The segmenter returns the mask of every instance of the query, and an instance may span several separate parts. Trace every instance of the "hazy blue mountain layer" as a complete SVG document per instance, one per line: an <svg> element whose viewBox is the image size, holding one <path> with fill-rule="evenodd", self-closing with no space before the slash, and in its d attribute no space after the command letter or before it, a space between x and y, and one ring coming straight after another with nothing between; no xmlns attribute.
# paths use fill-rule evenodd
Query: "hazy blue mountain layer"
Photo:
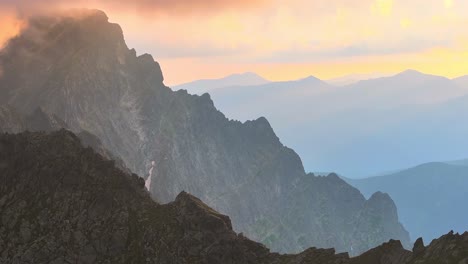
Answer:
<svg viewBox="0 0 468 264"><path fill-rule="evenodd" d="M242 86L257 85L261 85L269 83L269 81L258 75L254 73L250 72L245 72L247 73L229 75L223 78L217 79L209 79L199 80L183 84L177 85L177 90L184 89L189 91L195 94L202 94L211 91L215 89L220 88L231 86Z"/></svg>
<svg viewBox="0 0 468 264"><path fill-rule="evenodd" d="M349 183L359 189L364 195L368 197L377 191L389 193L396 203L398 210L398 214L403 224L409 231L412 239L423 237L426 242L436 238L450 230L461 232L468 230L468 211L464 209L468 200L468 164L461 161L447 163L437 162L425 164L388 175L356 180L350 179L344 179Z"/></svg>

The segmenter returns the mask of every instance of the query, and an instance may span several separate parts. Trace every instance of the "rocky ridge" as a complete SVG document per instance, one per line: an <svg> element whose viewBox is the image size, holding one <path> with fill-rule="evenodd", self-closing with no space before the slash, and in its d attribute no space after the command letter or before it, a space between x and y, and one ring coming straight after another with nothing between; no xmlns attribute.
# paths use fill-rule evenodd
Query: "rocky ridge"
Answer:
<svg viewBox="0 0 468 264"><path fill-rule="evenodd" d="M115 166L113 161L107 159L88 147L84 147L78 137L64 129L48 134L41 132L26 132L19 134L0 134L0 181L0 263L203 263L344 264L428 264L436 263L459 264L468 262L468 232L462 235L450 233L424 247L421 239L415 244L413 253L404 249L399 241L393 240L354 258L349 258L347 254L335 254L334 249L321 249L311 248L297 255L283 255L272 253L264 246L234 232L229 218L215 211L187 192L180 193L172 203L162 205L152 201L144 187L144 181L139 177L121 170Z"/></svg>

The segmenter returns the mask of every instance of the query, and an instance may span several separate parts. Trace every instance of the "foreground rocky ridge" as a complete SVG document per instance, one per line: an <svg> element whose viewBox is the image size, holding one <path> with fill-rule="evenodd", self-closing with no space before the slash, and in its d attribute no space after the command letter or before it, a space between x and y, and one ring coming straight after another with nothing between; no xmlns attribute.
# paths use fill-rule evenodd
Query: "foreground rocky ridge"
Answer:
<svg viewBox="0 0 468 264"><path fill-rule="evenodd" d="M114 263L226 263L254 263L268 256L268 251L260 245L238 237L231 229L230 220L205 206L197 199L186 193L180 194L174 202L163 206L152 201L143 187L143 180L135 175L127 174L116 168L112 162L95 153L92 149L82 147L79 139L71 133L64 130L47 135L40 133L25 133L17 135L0 135L0 175L2 183L0 190L0 204L2 219L0 227L0 263L64 263L68 262L91 263L107 261Z"/></svg>
<svg viewBox="0 0 468 264"><path fill-rule="evenodd" d="M0 263L223 263L358 264L429 264L436 263L459 264L468 262L468 233L461 235L451 233L433 242L426 248L420 240L415 244L413 253L404 249L399 241L391 241L356 258L349 258L347 254L335 254L335 250L311 248L298 255L282 255L270 252L266 247L234 232L229 218L215 211L190 194L182 191L172 203L161 205L152 201L144 187L143 179L116 168L113 161L108 160L90 148L83 147L80 139L70 132L62 130L50 134L25 132L20 134L0 134L0 229Z"/></svg>
<svg viewBox="0 0 468 264"><path fill-rule="evenodd" d="M0 81L0 105L9 105L18 114L4 115L10 120L18 115L30 116L39 106L43 112L63 120L67 127L77 134L86 131L96 136L113 155L120 158L133 172L146 177L153 161L155 166L151 174L151 193L153 198L162 203L171 202L183 189L193 194L217 210L232 217L234 229L281 252L298 252L310 246L332 248L355 255L391 239L399 239L409 248L409 236L399 222L393 201L387 195L377 195L368 201L357 190L335 176L321 177L306 174L297 153L282 144L265 118L243 123L229 120L214 107L209 95L193 96L184 91L174 92L164 86L161 68L150 55L137 56L135 50L127 49L121 28L116 24L109 23L106 15L100 11L84 10L56 16L32 18L28 27L0 52L0 61L4 71ZM19 129L10 125L10 129Z"/></svg>

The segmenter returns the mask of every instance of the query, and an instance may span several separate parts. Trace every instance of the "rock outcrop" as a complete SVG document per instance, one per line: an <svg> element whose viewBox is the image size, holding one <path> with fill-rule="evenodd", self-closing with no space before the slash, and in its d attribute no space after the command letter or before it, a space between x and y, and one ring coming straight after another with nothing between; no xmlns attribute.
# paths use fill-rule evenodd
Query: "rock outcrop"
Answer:
<svg viewBox="0 0 468 264"><path fill-rule="evenodd" d="M415 255L419 255L423 253L424 253L425 249L424 243L422 238L418 238L414 244L413 249L414 250L412 250Z"/></svg>
<svg viewBox="0 0 468 264"><path fill-rule="evenodd" d="M232 217L234 229L281 252L297 252L312 246L328 248L334 247L339 251L355 255L391 239L399 239L409 247L409 238L392 210L379 211L371 208L359 192L334 176L320 178L305 173L301 160L295 152L282 144L265 118L243 123L229 120L215 108L209 95L195 96L183 91L174 92L164 85L161 68L149 54L137 56L135 50L127 49L121 28L116 24L110 23L102 11L83 10L50 17L37 17L31 19L27 28L1 51L0 59L4 72L0 80L0 105L9 105L22 115L29 116L39 107L46 113L52 114L64 122L70 130L76 133L87 131L98 138L104 147L117 157L132 171L146 178L151 167L151 195L159 203L169 203L183 190L196 196L217 210ZM373 226L368 225L368 215L374 216ZM388 199L381 205L387 209L392 200ZM15 116L1 114L0 118L11 119Z"/></svg>

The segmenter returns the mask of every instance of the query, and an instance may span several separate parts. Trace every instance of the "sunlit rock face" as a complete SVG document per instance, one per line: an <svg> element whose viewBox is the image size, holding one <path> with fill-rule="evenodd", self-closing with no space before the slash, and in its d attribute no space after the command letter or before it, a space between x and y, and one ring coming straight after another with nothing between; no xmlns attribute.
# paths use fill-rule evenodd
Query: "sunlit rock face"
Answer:
<svg viewBox="0 0 468 264"><path fill-rule="evenodd" d="M180 191L191 193L222 213L231 216L234 229L253 239L267 244L275 251L296 252L311 246L331 248L356 254L380 244L391 238L402 240L404 245L409 247L408 234L399 223L393 203L389 197L382 199L382 209L367 200L355 189L333 175L321 178L306 174L297 153L282 144L265 118L243 123L226 119L224 115L215 108L209 95L195 96L182 90L175 92L164 85L161 68L149 54L137 56L135 50L127 49L121 28L116 24L109 23L104 12L89 10L52 17L33 18L24 32L10 42L0 54L0 62L4 70L0 83L0 103L11 107L19 115L29 116L39 107L46 113L54 115L75 133L86 131L98 138L104 147L117 157L132 171L147 179L151 174L150 185L152 197L162 203L172 202Z"/></svg>

